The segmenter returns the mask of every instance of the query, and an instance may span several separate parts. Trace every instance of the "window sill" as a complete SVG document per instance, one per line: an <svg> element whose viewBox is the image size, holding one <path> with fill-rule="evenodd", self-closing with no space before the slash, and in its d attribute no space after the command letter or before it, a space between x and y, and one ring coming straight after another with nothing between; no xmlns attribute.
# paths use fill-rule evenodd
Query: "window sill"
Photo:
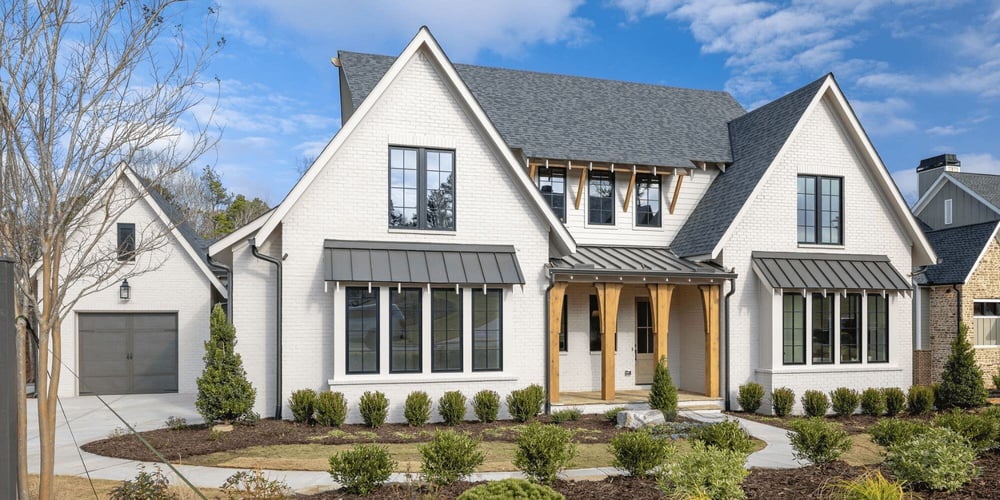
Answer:
<svg viewBox="0 0 1000 500"><path fill-rule="evenodd" d="M990 345L986 344L988 345L973 345L974 350L975 349L1000 349L1000 345Z"/></svg>
<svg viewBox="0 0 1000 500"><path fill-rule="evenodd" d="M819 249L842 250L846 249L844 244L828 244L806 243L797 243L797 248Z"/></svg>
<svg viewBox="0 0 1000 500"><path fill-rule="evenodd" d="M413 384L459 383L494 382L517 382L518 377L501 375L498 371L494 375L480 374L467 374L460 376L452 374L433 373L396 377L390 374L385 374L377 381L370 378L352 378L345 380L331 379L326 382L330 387L347 386L356 386Z"/></svg>
<svg viewBox="0 0 1000 500"><path fill-rule="evenodd" d="M890 365L882 363L874 363L864 364L851 363L839 365L834 364L812 365L792 365L779 368L766 369L764 368L754 370L758 373L779 375L784 374L807 374L830 373L850 373L883 372L902 371L902 368L896 365Z"/></svg>
<svg viewBox="0 0 1000 500"><path fill-rule="evenodd" d="M430 235L439 236L437 235L450 236L457 236L457 231L453 229L449 230L421 229L387 228L389 234L409 234Z"/></svg>
<svg viewBox="0 0 1000 500"><path fill-rule="evenodd" d="M660 226L644 226L634 225L633 228L634 230L643 231L663 231L663 229L662 225Z"/></svg>
<svg viewBox="0 0 1000 500"><path fill-rule="evenodd" d="M605 230L618 229L616 224L612 223L613 224L594 224L586 223L584 227L587 229L601 229Z"/></svg>

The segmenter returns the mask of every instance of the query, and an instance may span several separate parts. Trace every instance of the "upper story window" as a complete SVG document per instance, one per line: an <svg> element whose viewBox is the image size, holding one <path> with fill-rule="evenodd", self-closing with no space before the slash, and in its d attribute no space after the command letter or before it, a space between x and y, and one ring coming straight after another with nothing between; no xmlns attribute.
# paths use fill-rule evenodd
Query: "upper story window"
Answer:
<svg viewBox="0 0 1000 500"><path fill-rule="evenodd" d="M614 208L615 204L614 195L614 177L611 172L603 171L594 171L590 173L588 181L588 223L598 225L614 225Z"/></svg>
<svg viewBox="0 0 1000 500"><path fill-rule="evenodd" d="M945 199L944 202L944 224L949 225L953 223L953 199Z"/></svg>
<svg viewBox="0 0 1000 500"><path fill-rule="evenodd" d="M389 227L440 230L455 230L455 156L453 151L418 148L390 147L390 178Z"/></svg>
<svg viewBox="0 0 1000 500"><path fill-rule="evenodd" d="M843 239L842 214L843 210L842 183L842 178L817 176L799 176L797 180L797 219L798 243L835 244L842 244Z"/></svg>
<svg viewBox="0 0 1000 500"><path fill-rule="evenodd" d="M660 176L649 174L637 174L635 183L636 195L636 205L635 210L637 226L652 227L661 227L661 181Z"/></svg>
<svg viewBox="0 0 1000 500"><path fill-rule="evenodd" d="M117 226L117 257L119 261L135 261L135 224L131 223L119 223Z"/></svg>
<svg viewBox="0 0 1000 500"><path fill-rule="evenodd" d="M566 214L566 170L563 168L547 167L539 167L537 174L537 184L542 196L554 212L561 220L565 220Z"/></svg>

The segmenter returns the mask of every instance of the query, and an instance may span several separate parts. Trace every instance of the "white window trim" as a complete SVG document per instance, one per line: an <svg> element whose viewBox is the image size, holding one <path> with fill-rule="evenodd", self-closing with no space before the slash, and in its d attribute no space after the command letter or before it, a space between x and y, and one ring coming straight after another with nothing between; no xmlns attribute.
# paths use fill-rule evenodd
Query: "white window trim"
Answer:
<svg viewBox="0 0 1000 500"><path fill-rule="evenodd" d="M1000 315L975 315L975 303L1000 303L1000 299L973 299L973 318L1000 320ZM981 344L975 343L976 334L972 340L973 348L981 349L986 348L1000 348L1000 338L997 344Z"/></svg>
<svg viewBox="0 0 1000 500"><path fill-rule="evenodd" d="M953 222L953 199L944 199L944 225L951 225Z"/></svg>

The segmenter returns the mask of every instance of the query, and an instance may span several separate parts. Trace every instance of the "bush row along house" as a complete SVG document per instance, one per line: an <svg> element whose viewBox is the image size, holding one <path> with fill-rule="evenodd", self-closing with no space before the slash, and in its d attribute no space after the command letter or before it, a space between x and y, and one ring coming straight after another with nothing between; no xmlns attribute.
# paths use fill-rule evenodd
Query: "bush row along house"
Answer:
<svg viewBox="0 0 1000 500"><path fill-rule="evenodd" d="M176 320L163 332L173 385L156 386L163 391L194 391L210 300L227 298L247 372L258 390L257 411L266 416L286 414L290 392L304 388L341 391L353 402L367 390L382 390L393 403L389 419L402 420L402 399L418 388L436 397L448 390L509 392L533 383L544 386L550 405L599 407L644 398L657 359L665 357L683 403L735 406L737 385L756 380L767 389L785 386L795 390L910 386L913 370L913 270L938 259L831 73L749 113L729 93L454 64L424 27L397 57L340 52L338 59L343 126L276 209L202 250L226 272L224 289L213 290L215 276L201 268L203 258L175 250L168 258L188 267L187 275L163 269L133 284L129 301L112 288L77 306L78 327L64 352L79 352L82 376L135 377L131 359L110 351L94 363L84 354L102 349L101 332L117 327L137 340L149 314L165 314ZM146 391L144 386L112 380L101 386L117 392ZM64 396L88 392L67 382ZM95 313L112 313L109 320L93 321Z"/></svg>

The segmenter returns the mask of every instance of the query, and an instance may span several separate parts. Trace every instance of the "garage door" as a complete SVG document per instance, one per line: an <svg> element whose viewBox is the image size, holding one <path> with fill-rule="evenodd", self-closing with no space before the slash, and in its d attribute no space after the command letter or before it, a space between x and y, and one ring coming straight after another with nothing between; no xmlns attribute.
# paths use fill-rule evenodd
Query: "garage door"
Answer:
<svg viewBox="0 0 1000 500"><path fill-rule="evenodd" d="M175 313L146 313L142 314L79 314L80 372L81 379L80 394L120 394L177 392L178 378L177 317Z"/></svg>

